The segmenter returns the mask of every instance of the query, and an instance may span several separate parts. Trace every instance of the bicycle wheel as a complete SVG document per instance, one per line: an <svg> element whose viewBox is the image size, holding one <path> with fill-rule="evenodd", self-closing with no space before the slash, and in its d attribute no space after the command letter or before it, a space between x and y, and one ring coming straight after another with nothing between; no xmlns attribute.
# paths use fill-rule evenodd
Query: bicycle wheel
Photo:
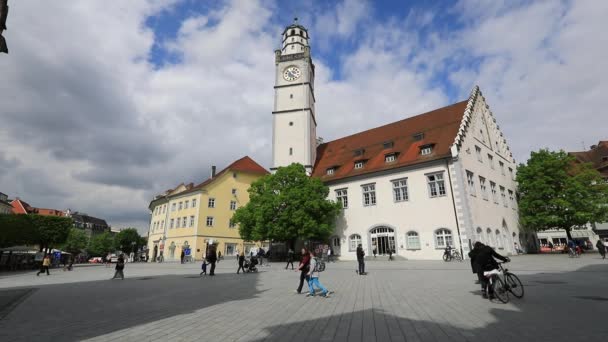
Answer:
<svg viewBox="0 0 608 342"><path fill-rule="evenodd" d="M505 274L505 280L509 290L514 296L518 298L522 298L524 295L524 288L522 283L519 278L515 275L509 272L508 272L506 273Z"/></svg>
<svg viewBox="0 0 608 342"><path fill-rule="evenodd" d="M444 261L447 262L449 261L449 259L448 255L444 253L443 258Z"/></svg>
<svg viewBox="0 0 608 342"><path fill-rule="evenodd" d="M508 291L503 280L499 277L494 275L492 285L493 292L493 295L503 303L508 303L509 300Z"/></svg>
<svg viewBox="0 0 608 342"><path fill-rule="evenodd" d="M455 260L459 261L459 262L463 261L463 259L459 252L455 252L453 256Z"/></svg>

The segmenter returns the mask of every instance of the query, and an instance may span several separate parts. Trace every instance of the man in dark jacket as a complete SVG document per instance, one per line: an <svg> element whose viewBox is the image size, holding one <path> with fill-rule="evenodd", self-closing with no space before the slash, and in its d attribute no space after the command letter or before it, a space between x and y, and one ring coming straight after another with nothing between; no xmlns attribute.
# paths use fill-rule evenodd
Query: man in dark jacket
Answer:
<svg viewBox="0 0 608 342"><path fill-rule="evenodd" d="M358 274L361 275L365 275L365 264L364 260L365 252L364 252L361 244L359 244L356 250L357 259L358 263Z"/></svg>
<svg viewBox="0 0 608 342"><path fill-rule="evenodd" d="M473 248L468 254L468 255L470 259L472 271L475 275L476 274L478 273L476 268L475 259L475 258L479 252L482 247L485 246L484 244L478 241L476 241ZM478 276L478 280L475 282L480 285L482 278L481 280Z"/></svg>
<svg viewBox="0 0 608 342"><path fill-rule="evenodd" d="M123 274L125 263L124 257L122 254L118 257L117 262L117 263L115 267L115 273L113 278L111 279L115 279L119 277L123 280L124 280L124 272Z"/></svg>
<svg viewBox="0 0 608 342"><path fill-rule="evenodd" d="M244 274L246 272L243 266L244 266L245 257L243 252L243 254L239 255L238 258L238 262L239 268L237 270L237 274L239 274L240 270L243 270Z"/></svg>
<svg viewBox="0 0 608 342"><path fill-rule="evenodd" d="M606 248L602 241L600 240L598 240L596 244L596 248L597 247L599 252L602 257L602 259L605 259L606 253Z"/></svg>
<svg viewBox="0 0 608 342"><path fill-rule="evenodd" d="M288 267L291 263L291 267L292 271L294 269L293 262L294 256L294 252L290 247L289 250L287 254L287 264L285 268L286 269L288 269Z"/></svg>
<svg viewBox="0 0 608 342"><path fill-rule="evenodd" d="M478 252L474 254L474 267L477 272L479 280L480 280L482 289L482 295L487 299L487 292L490 296L494 296L493 295L491 287L488 292L488 279L482 274L486 271L490 271L498 268L498 264L494 258L498 259L504 262L508 262L510 258L507 258L495 252L494 249L489 246L480 246Z"/></svg>
<svg viewBox="0 0 608 342"><path fill-rule="evenodd" d="M209 276L213 276L215 275L214 272L217 260L217 256L215 248L211 248L208 253L207 260L211 265L210 267L210 271Z"/></svg>

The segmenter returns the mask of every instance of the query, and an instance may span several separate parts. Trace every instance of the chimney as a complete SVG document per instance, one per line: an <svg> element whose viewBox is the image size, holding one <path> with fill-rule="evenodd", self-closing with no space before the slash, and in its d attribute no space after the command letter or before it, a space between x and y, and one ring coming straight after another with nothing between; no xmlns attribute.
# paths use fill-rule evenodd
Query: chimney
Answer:
<svg viewBox="0 0 608 342"><path fill-rule="evenodd" d="M597 147L597 145L591 145L590 148L592 150L596 149Z"/></svg>
<svg viewBox="0 0 608 342"><path fill-rule="evenodd" d="M214 178L216 174L216 166L211 166L211 178Z"/></svg>

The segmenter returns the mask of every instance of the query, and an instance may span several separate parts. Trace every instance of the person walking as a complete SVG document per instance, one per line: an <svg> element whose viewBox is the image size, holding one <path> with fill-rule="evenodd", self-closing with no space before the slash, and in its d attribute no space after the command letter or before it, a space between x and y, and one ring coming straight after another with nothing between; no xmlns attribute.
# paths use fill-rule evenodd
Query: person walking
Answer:
<svg viewBox="0 0 608 342"><path fill-rule="evenodd" d="M265 253L265 251L261 246L258 251L257 256L259 260L259 265L262 266L263 266L264 263L263 260Z"/></svg>
<svg viewBox="0 0 608 342"><path fill-rule="evenodd" d="M106 267L110 267L111 265L111 255L109 252L105 258Z"/></svg>
<svg viewBox="0 0 608 342"><path fill-rule="evenodd" d="M365 253L362 247L362 244L359 244L356 250L357 259L358 263L358 268L357 273L360 275L366 275L365 270L365 263L364 259Z"/></svg>
<svg viewBox="0 0 608 342"><path fill-rule="evenodd" d="M605 259L606 253L606 247L604 244L601 240L598 240L596 244L598 251L602 257L602 259Z"/></svg>
<svg viewBox="0 0 608 342"><path fill-rule="evenodd" d="M332 250L330 246L327 251L327 262L329 263L331 262Z"/></svg>
<svg viewBox="0 0 608 342"><path fill-rule="evenodd" d="M181 251L180 260L181 264L184 264L185 252L184 250Z"/></svg>
<svg viewBox="0 0 608 342"><path fill-rule="evenodd" d="M288 250L287 257L287 264L285 268L286 269L288 269L288 267L291 263L291 269L294 270L293 260L294 256L294 252L291 248Z"/></svg>
<svg viewBox="0 0 608 342"><path fill-rule="evenodd" d="M297 294L301 294L305 278L307 281L308 279L308 274L310 270L311 255L310 254L307 248L302 248L301 253L302 251L302 256L297 270L300 271L300 280L299 285L296 291Z"/></svg>
<svg viewBox="0 0 608 342"><path fill-rule="evenodd" d="M207 255L207 260L208 260L211 266L210 267L210 271L209 275L212 276L216 275L215 274L215 268L217 260L217 255L214 249L210 251L208 257Z"/></svg>
<svg viewBox="0 0 608 342"><path fill-rule="evenodd" d="M390 247L389 250L389 256L388 260L391 261L393 260L392 253L393 255L393 251Z"/></svg>
<svg viewBox="0 0 608 342"><path fill-rule="evenodd" d="M377 250L375 246L373 249L373 257L376 258L377 252Z"/></svg>
<svg viewBox="0 0 608 342"><path fill-rule="evenodd" d="M124 280L124 272L123 274L125 264L124 255L122 254L118 257L117 262L117 263L115 267L115 273L112 279L116 279L119 275L121 279Z"/></svg>
<svg viewBox="0 0 608 342"><path fill-rule="evenodd" d="M328 298L331 293L320 283L319 278L319 272L317 266L317 261L315 258L311 258L310 263L309 271L307 275L308 281L309 292L306 297L311 297L315 296L315 287L319 288L322 292L322 297Z"/></svg>
<svg viewBox="0 0 608 342"><path fill-rule="evenodd" d="M51 260L50 255L47 254L43 259L43 261L41 267L41 268L37 274L38 277L40 273L42 273L46 272L47 276L51 275L50 274L49 271L49 268L51 264Z"/></svg>
<svg viewBox="0 0 608 342"><path fill-rule="evenodd" d="M239 274L240 270L243 270L243 273L247 273L246 272L244 268L245 257L244 254L242 254L238 256L238 266L239 266L237 270L237 274Z"/></svg>
<svg viewBox="0 0 608 342"><path fill-rule="evenodd" d="M203 257L201 268L202 271L200 272L199 276L202 276L204 273L206 276L207 272L207 263L206 258Z"/></svg>
<svg viewBox="0 0 608 342"><path fill-rule="evenodd" d="M222 255L221 251L218 251L217 263L219 263L222 257Z"/></svg>

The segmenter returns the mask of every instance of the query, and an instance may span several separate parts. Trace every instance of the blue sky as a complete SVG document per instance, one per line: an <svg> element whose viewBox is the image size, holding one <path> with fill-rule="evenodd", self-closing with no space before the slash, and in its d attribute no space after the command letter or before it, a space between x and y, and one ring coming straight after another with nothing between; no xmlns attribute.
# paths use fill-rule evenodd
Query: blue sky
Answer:
<svg viewBox="0 0 608 342"><path fill-rule="evenodd" d="M444 106L467 98L472 88L478 84L517 162L524 162L531 151L544 147L577 151L606 138L605 97L608 77L607 2L590 0L505 1L493 0L425 1L379 1L347 0L303 2L258 0L199 1L195 0L56 1L40 6L37 0L12 1L5 34L11 54L0 56L0 118L0 190L12 197L18 196L35 206L77 210L105 218L115 227L133 226L147 230L147 205L153 196L180 183L199 182L207 178L211 164L221 168L246 154L268 168L271 162L273 88L275 74L274 51L280 45L280 34L296 15L309 30L316 71L315 89L318 135L328 141ZM57 13L56 20L48 20L48 13Z"/></svg>

